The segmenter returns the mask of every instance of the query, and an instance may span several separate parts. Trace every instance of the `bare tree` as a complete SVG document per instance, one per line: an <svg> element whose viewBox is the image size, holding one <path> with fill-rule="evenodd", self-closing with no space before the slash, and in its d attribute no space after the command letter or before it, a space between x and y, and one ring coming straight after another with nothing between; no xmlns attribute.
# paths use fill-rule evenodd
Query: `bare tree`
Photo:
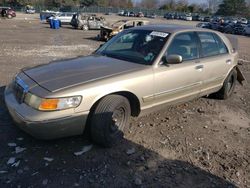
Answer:
<svg viewBox="0 0 250 188"><path fill-rule="evenodd" d="M223 3L222 2L222 0L207 0L208 6L209 9L214 13L218 10L219 4Z"/></svg>
<svg viewBox="0 0 250 188"><path fill-rule="evenodd" d="M142 0L140 4L141 7L148 8L157 8L159 4L158 5L158 0Z"/></svg>

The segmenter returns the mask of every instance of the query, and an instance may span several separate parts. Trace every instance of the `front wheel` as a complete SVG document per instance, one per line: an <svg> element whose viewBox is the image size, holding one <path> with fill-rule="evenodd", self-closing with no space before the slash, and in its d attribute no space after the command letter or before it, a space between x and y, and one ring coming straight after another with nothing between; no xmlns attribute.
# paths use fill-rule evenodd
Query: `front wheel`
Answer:
<svg viewBox="0 0 250 188"><path fill-rule="evenodd" d="M89 28L88 25L83 25L82 28L82 30L86 31L90 29Z"/></svg>
<svg viewBox="0 0 250 188"><path fill-rule="evenodd" d="M131 112L130 104L127 98L124 97L119 95L109 95L101 99L101 100L97 105L92 114L91 119L90 127L92 140L96 143L105 147L110 147L115 144L117 140L123 136L123 131L125 127L129 120Z"/></svg>
<svg viewBox="0 0 250 188"><path fill-rule="evenodd" d="M221 89L216 93L215 94L217 98L222 99L224 100L229 98L232 94L234 90L236 84L237 78L237 73L236 69L233 69L229 74L225 80Z"/></svg>

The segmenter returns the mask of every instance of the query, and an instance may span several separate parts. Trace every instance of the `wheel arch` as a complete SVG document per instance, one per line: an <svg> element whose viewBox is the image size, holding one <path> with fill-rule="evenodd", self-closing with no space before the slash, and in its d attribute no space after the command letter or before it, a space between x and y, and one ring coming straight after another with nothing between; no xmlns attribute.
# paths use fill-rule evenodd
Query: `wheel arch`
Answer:
<svg viewBox="0 0 250 188"><path fill-rule="evenodd" d="M135 117L139 116L139 115L141 111L141 105L139 100L137 96L133 93L129 91L117 91L115 92L109 93L102 96L101 96L95 100L95 101L92 105L90 111L90 113L93 112L93 111L101 100L105 97L109 95L120 95L128 99L129 103L130 103L131 111L131 116Z"/></svg>
<svg viewBox="0 0 250 188"><path fill-rule="evenodd" d="M223 83L224 83L228 76L233 70L237 70L236 67L237 69L237 65L233 66L232 66L226 74L224 80L223 78ZM237 71L237 73L238 73L238 72Z"/></svg>

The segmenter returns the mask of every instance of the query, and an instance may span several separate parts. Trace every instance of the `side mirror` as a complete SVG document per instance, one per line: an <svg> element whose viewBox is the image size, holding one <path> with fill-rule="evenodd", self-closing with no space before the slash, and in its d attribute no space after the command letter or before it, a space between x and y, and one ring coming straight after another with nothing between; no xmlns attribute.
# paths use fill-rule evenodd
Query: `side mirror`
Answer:
<svg viewBox="0 0 250 188"><path fill-rule="evenodd" d="M182 56L175 54L170 55L164 56L164 63L171 64L177 64L182 63Z"/></svg>

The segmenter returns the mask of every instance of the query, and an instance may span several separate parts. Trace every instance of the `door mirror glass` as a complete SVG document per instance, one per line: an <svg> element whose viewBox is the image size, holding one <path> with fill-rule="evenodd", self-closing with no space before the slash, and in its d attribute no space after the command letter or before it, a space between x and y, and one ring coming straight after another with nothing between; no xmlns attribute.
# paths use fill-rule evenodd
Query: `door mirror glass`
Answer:
<svg viewBox="0 0 250 188"><path fill-rule="evenodd" d="M182 63L182 56L176 54L172 54L170 55L164 56L164 62L168 64L177 64Z"/></svg>

